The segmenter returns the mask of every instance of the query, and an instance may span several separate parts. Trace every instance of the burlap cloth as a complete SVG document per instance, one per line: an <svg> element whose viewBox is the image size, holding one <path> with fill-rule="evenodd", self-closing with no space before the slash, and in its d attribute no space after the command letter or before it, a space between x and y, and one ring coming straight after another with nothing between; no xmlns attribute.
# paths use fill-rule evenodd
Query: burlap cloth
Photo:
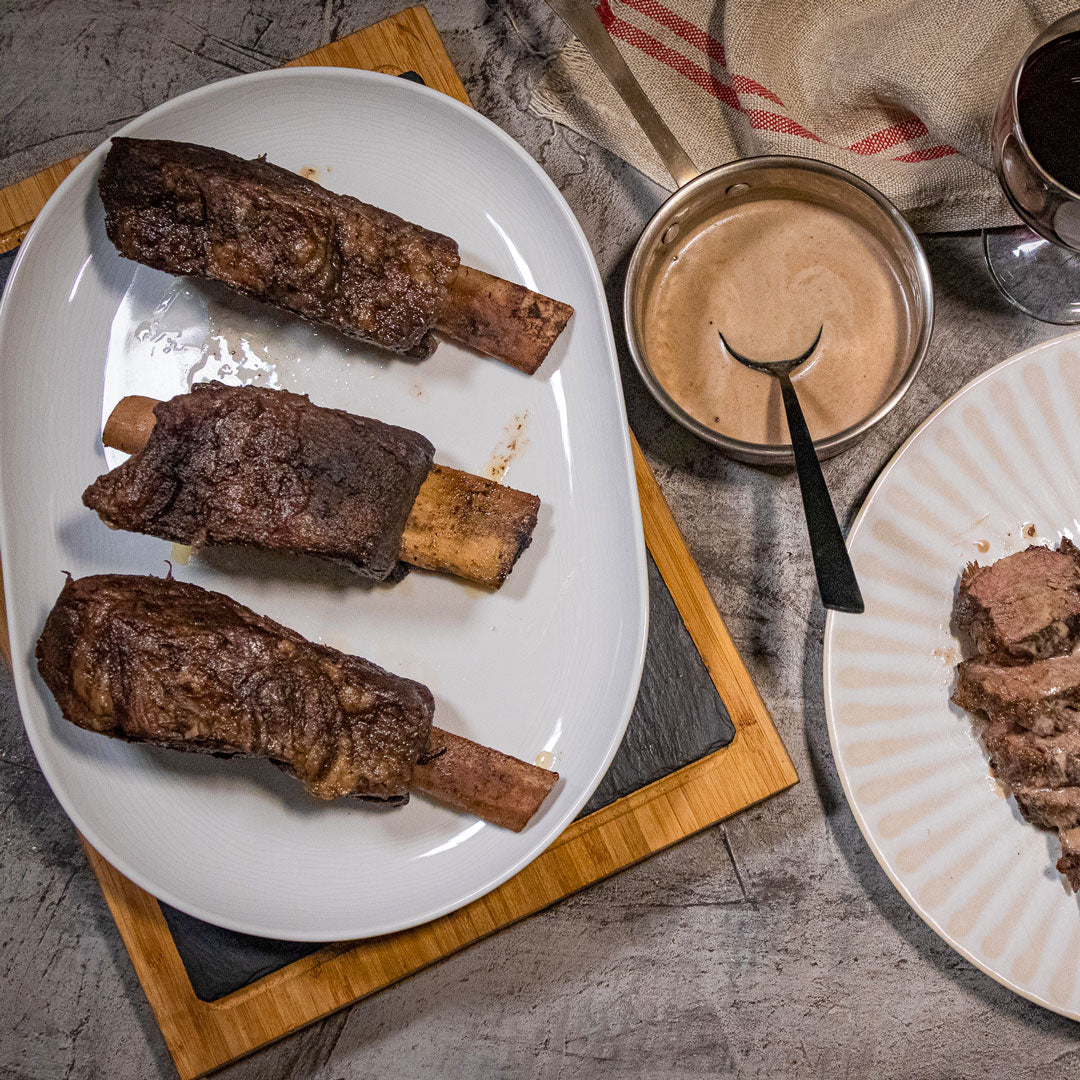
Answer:
<svg viewBox="0 0 1080 1080"><path fill-rule="evenodd" d="M1019 57L1043 28L1075 6L1066 0L694 0L601 0L596 9L649 97L700 168L748 156L775 153L801 155L833 163L858 174L889 195L919 231L949 231L1015 222L992 170L988 142L990 124L1001 90ZM532 95L531 109L607 147L662 185L675 187L662 164L601 72L575 40L561 52Z"/></svg>

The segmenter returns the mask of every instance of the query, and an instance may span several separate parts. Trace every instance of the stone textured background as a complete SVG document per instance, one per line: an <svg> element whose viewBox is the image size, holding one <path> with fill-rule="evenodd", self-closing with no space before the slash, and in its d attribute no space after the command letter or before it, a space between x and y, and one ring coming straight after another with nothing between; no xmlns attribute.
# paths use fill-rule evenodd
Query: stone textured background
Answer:
<svg viewBox="0 0 1080 1080"><path fill-rule="evenodd" d="M822 611L814 594L795 476L733 464L674 425L652 401L622 355L629 417L803 778L795 789L220 1073L226 1079L353 1080L380 1076L550 1078L844 1077L909 1078L1080 1076L1080 1032L1075 1025L1012 995L958 957L912 914L874 861L846 806L828 749L821 692ZM393 12L401 1L205 0L0 0L0 184L97 144L123 122L165 99L215 79L272 66ZM48 790L26 743L9 677L0 672L0 1071L3 1080L145 1080L176 1075L71 825ZM437 0L429 8L476 106L523 144L559 184L587 232L615 302L635 236L664 196L659 188L597 147L524 111L531 87L567 34L540 3ZM925 370L905 401L862 445L825 466L837 506L848 518L891 451L942 399L989 365L1054 333L1009 309L987 280L977 236L927 239L938 294L937 332Z"/></svg>

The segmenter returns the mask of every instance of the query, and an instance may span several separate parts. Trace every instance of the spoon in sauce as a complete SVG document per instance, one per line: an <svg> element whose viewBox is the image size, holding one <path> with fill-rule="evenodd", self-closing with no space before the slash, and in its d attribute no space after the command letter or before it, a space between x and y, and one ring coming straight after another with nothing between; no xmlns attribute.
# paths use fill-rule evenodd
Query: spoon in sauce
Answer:
<svg viewBox="0 0 1080 1080"><path fill-rule="evenodd" d="M845 542L804 415L791 379L791 373L811 357L819 344L823 330L823 324L808 349L794 359L766 362L752 360L735 351L720 332L721 344L733 359L753 370L774 376L780 384L802 498L819 592L825 608L850 613L864 613L864 603L847 550Z"/></svg>

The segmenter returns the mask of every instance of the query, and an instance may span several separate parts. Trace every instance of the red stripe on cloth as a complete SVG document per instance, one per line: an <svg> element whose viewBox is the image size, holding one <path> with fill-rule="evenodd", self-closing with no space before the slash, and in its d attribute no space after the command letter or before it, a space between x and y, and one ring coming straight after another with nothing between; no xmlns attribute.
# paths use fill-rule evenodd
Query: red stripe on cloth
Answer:
<svg viewBox="0 0 1080 1080"><path fill-rule="evenodd" d="M679 37L721 65L727 67L725 50L721 42L701 28L691 23L656 0L623 0L623 2L673 32ZM782 100L775 94L751 78L735 74L730 74L732 86L737 91L765 98L784 108Z"/></svg>
<svg viewBox="0 0 1080 1080"><path fill-rule="evenodd" d="M737 91L764 98L784 108L787 108L779 97L751 78L731 73L732 84Z"/></svg>
<svg viewBox="0 0 1080 1080"><path fill-rule="evenodd" d="M890 159L892 160L907 163L915 163L928 161L958 153L956 148L942 144Z"/></svg>
<svg viewBox="0 0 1080 1080"><path fill-rule="evenodd" d="M731 108L745 114L753 127L778 133L794 134L816 141L820 141L817 136L793 120L765 110L743 108L733 87L720 81L701 67L613 13L607 0L601 0L597 10L609 33L623 40L682 75Z"/></svg>
<svg viewBox="0 0 1080 1080"><path fill-rule="evenodd" d="M669 48L643 31L615 15L607 0L602 0L597 9L604 24L610 34L623 40L682 75L733 109L740 110L739 100L733 88L729 85L722 83L710 73L680 54Z"/></svg>
<svg viewBox="0 0 1080 1080"><path fill-rule="evenodd" d="M615 15L608 0L597 0L596 10L609 34L624 41L680 74L731 108L745 115L753 128L770 132L796 135L814 141L822 141L820 137L794 120L767 110L743 107L734 87L722 82L703 68L637 27ZM718 62L723 63L724 50L719 42L654 0L623 0L627 4L665 26ZM867 136L845 149L862 155L871 155L927 133L926 125L913 113L909 118ZM938 145L890 159L898 162L911 163L923 162L957 153L955 147ZM706 47L691 39L692 33L708 40ZM765 90L764 96L784 107L779 98ZM733 76L733 83L745 82L764 90L752 81Z"/></svg>
<svg viewBox="0 0 1080 1080"><path fill-rule="evenodd" d="M740 108L749 119L752 127L771 132L797 135L815 141L821 141L820 137L815 134L793 120L775 113L753 108Z"/></svg>
<svg viewBox="0 0 1080 1080"><path fill-rule="evenodd" d="M848 147L853 152L866 155L875 154L908 140L924 136L927 132L926 126L917 116L911 116L895 124L867 136Z"/></svg>
<svg viewBox="0 0 1080 1080"><path fill-rule="evenodd" d="M722 43L701 28L691 23L656 0L621 0L625 5L631 7L674 32L678 36L724 66L727 65L725 51Z"/></svg>

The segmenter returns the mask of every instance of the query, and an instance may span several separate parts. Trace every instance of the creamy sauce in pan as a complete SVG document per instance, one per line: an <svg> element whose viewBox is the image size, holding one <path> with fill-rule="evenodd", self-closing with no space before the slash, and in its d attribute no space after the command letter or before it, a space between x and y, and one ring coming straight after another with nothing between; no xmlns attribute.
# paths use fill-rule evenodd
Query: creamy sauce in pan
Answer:
<svg viewBox="0 0 1080 1080"><path fill-rule="evenodd" d="M887 398L902 376L908 357L908 317L897 271L885 247L862 225L829 208L789 199L768 199L740 205L694 229L674 245L669 261L647 301L645 345L649 366L674 399L697 420L728 436L751 442L781 444L789 442L779 387L773 376L751 371L728 356L719 343L719 330L742 355L765 361L795 357L809 346L822 323L825 327L818 350L793 376L811 433L816 438L831 436L862 420Z"/></svg>

